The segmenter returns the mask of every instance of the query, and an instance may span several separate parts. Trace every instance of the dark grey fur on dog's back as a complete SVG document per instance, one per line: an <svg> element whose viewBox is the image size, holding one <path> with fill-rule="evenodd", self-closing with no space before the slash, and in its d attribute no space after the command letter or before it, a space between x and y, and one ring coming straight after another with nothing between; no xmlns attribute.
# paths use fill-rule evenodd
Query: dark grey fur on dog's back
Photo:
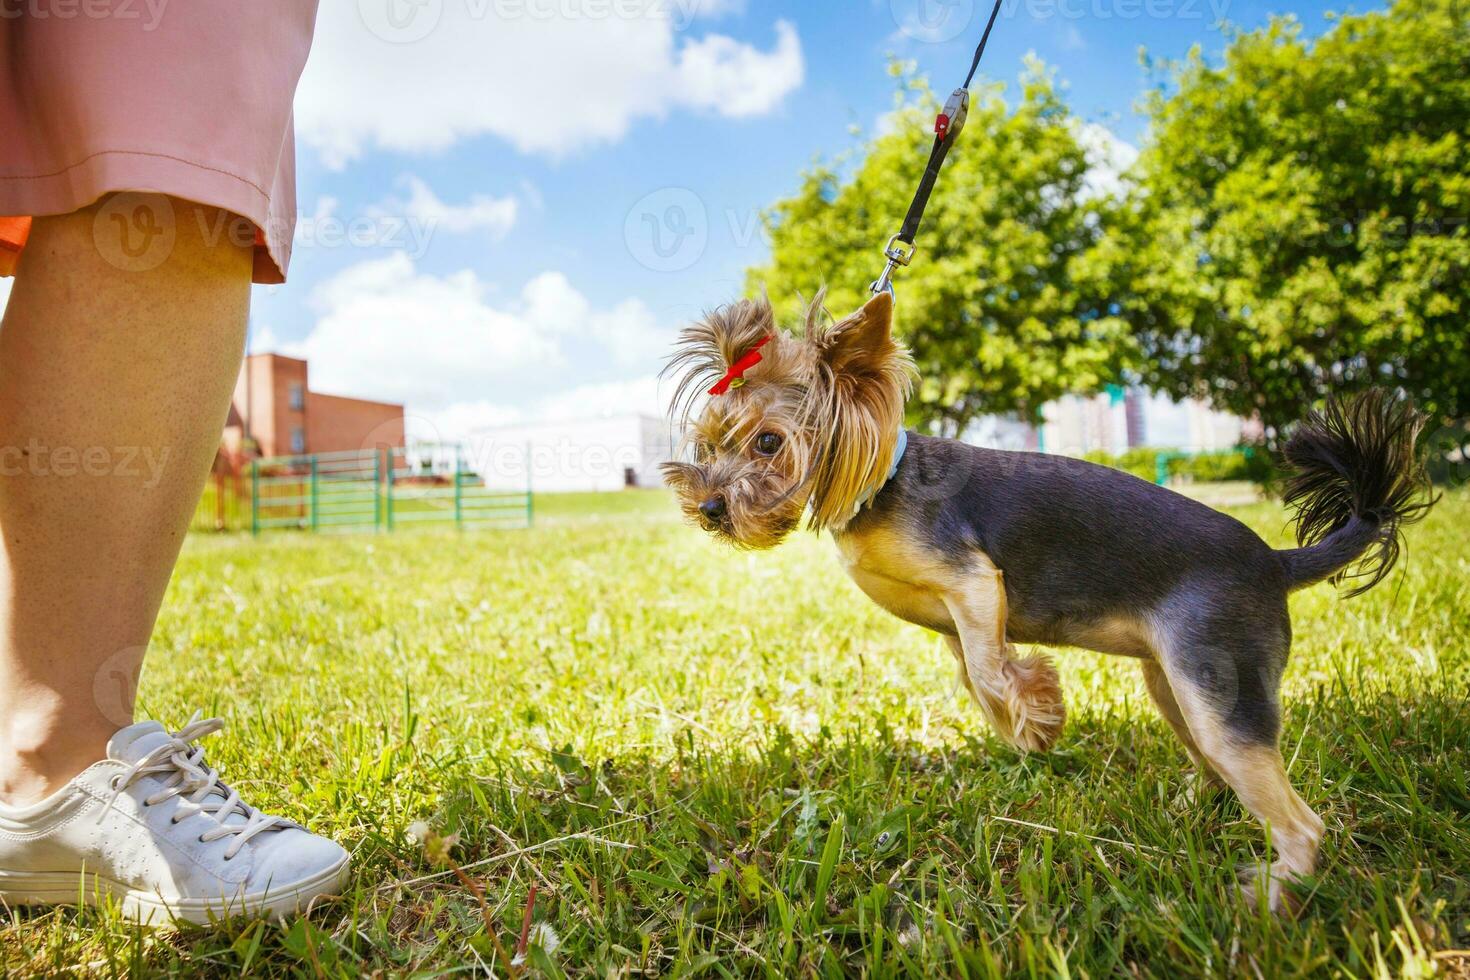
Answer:
<svg viewBox="0 0 1470 980"><path fill-rule="evenodd" d="M1285 593L1285 572L1277 554L1243 523L1189 498L1117 470L1069 457L986 449L948 440L911 434L908 450L894 478L874 500L873 512L858 521L892 516L961 565L978 549L1004 572L1010 612L1009 633L1018 642L1071 643L1072 628L1117 615L1146 616L1187 579L1240 580Z"/></svg>

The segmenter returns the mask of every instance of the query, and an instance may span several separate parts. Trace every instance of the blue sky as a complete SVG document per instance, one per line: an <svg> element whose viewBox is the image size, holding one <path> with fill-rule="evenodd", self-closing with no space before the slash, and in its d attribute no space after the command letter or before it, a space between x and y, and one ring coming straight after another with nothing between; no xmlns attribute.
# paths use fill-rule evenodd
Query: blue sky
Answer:
<svg viewBox="0 0 1470 980"><path fill-rule="evenodd" d="M302 218L289 284L255 289L252 346L308 354L315 388L406 401L424 433L457 438L478 427L532 417L654 408L657 361L681 322L740 293L744 269L766 255L756 219L760 209L792 191L804 166L853 145L852 126L870 129L893 102L889 58L911 59L945 91L959 81L983 24L982 0L821 0L801 4L734 0L327 0L298 100L298 203ZM1132 107L1148 82L1137 60L1140 46L1157 56L1179 57L1197 42L1212 54L1223 47L1217 20L1254 28L1274 12L1295 13L1313 34L1325 27L1325 5L1234 0L1005 0L981 74L1012 82L1031 51L1057 68L1076 114L1130 145L1140 141L1144 125Z"/></svg>

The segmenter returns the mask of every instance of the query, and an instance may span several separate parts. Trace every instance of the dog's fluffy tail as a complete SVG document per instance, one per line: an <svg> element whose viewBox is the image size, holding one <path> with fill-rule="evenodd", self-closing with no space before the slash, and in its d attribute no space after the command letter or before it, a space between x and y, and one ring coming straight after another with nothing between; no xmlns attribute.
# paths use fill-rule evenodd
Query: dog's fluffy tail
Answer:
<svg viewBox="0 0 1470 980"><path fill-rule="evenodd" d="M1410 402L1382 389L1371 389L1347 400L1329 397L1323 410L1311 412L1290 437L1283 450L1290 472L1284 485L1284 500L1295 512L1293 519L1299 548L1280 552L1292 590L1331 578L1335 583L1353 582L1347 596L1359 595L1380 582L1394 566L1401 550L1403 526L1421 520L1435 501L1416 441L1426 419Z"/></svg>

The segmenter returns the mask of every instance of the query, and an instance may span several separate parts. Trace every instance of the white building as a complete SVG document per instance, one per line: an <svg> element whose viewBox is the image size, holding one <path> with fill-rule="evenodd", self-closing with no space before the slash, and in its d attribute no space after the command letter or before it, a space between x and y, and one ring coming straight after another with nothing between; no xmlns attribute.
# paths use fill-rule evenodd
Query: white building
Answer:
<svg viewBox="0 0 1470 980"><path fill-rule="evenodd" d="M963 434L963 440L974 445L997 449L1016 451L1037 451L1039 434L1035 427L1014 417L998 416L985 416L973 423Z"/></svg>
<svg viewBox="0 0 1470 980"><path fill-rule="evenodd" d="M1043 423L1038 429L1012 419L987 417L974 424L965 434L966 441L995 448L1026 449L1077 456L1097 451L1116 455L1135 447L1165 448L1194 453L1229 450L1249 436L1246 422L1235 416L1212 409L1201 400L1173 401L1168 396L1137 389L1116 388L1094 396L1067 395L1042 406Z"/></svg>
<svg viewBox="0 0 1470 980"><path fill-rule="evenodd" d="M658 466L673 457L677 441L669 421L652 415L634 413L560 421L548 421L481 429L464 443L468 459L489 488L524 489L528 486L535 492L610 491L633 487L662 487Z"/></svg>
<svg viewBox="0 0 1470 980"><path fill-rule="evenodd" d="M1174 403L1167 395L1139 393L1145 400L1143 404L1145 441L1141 445L1176 448L1189 452L1206 452L1228 450L1259 436L1259 431L1250 431L1250 425L1239 417L1210 408L1207 403L1197 399Z"/></svg>

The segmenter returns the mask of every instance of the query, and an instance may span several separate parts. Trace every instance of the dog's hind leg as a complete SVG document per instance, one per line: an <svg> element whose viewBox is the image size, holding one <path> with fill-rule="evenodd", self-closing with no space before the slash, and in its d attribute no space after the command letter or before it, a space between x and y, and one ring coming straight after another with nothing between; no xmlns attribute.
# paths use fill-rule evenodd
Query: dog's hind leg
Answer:
<svg viewBox="0 0 1470 980"><path fill-rule="evenodd" d="M960 686L978 703L978 696L970 680L966 666L964 648L958 636L944 636L946 641L957 662L957 679Z"/></svg>
<svg viewBox="0 0 1470 980"><path fill-rule="evenodd" d="M1198 751L1219 776L1234 790L1247 810L1266 827L1276 859L1265 876L1257 875L1246 893L1255 896L1264 891L1273 911L1284 911L1287 900L1282 884L1313 871L1324 828L1323 822L1290 786L1278 744L1280 729L1279 685L1290 634L1272 626L1248 637L1239 617L1219 617L1206 628L1179 631L1161 655L1170 688ZM1213 628L1214 640L1203 638Z"/></svg>
<svg viewBox="0 0 1470 980"><path fill-rule="evenodd" d="M1145 686L1161 715L1178 737L1186 752L1194 763L1200 780L1205 784L1212 787L1223 785L1223 781L1200 751L1189 729L1163 668L1156 660L1145 659L1141 661Z"/></svg>
<svg viewBox="0 0 1470 980"><path fill-rule="evenodd" d="M1045 750L1054 744L1065 722L1065 707L1055 666L1044 656L1014 659L1014 649L1006 640L1007 605L1001 571L989 567L966 579L963 590L947 594L944 599L958 632L958 640L951 639L951 646L961 661L961 673L969 691L999 736L1023 751Z"/></svg>

